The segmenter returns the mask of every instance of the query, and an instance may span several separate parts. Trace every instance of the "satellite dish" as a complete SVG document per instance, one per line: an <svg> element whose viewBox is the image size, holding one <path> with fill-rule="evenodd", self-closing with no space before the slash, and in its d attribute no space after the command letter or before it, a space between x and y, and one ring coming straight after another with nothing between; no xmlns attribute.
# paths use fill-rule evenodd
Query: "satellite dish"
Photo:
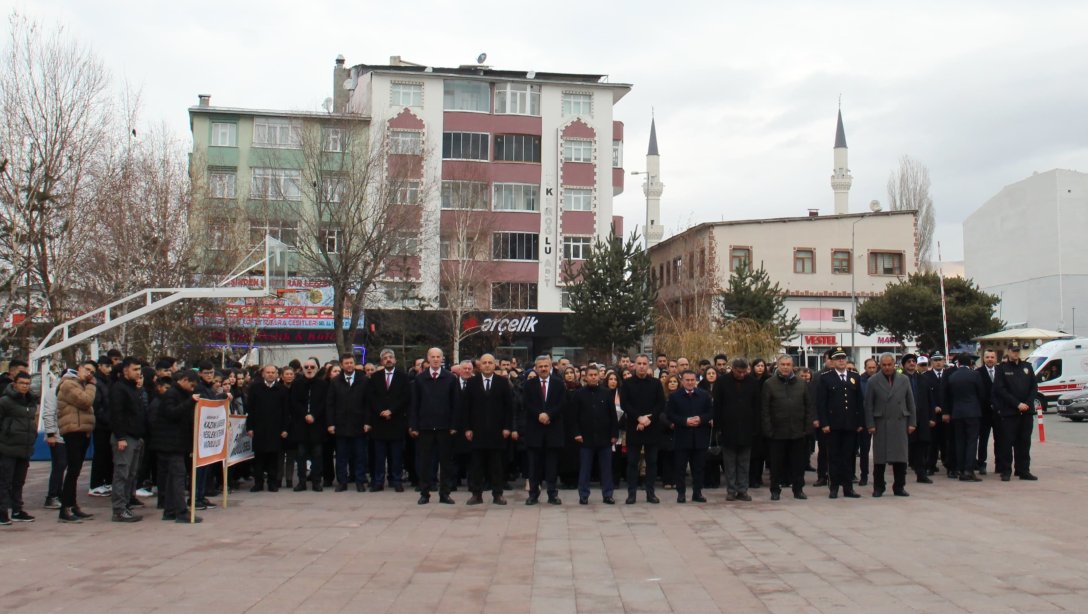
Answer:
<svg viewBox="0 0 1088 614"><path fill-rule="evenodd" d="M881 203L877 200L872 200L869 205L871 212L880 212L882 209Z"/></svg>
<svg viewBox="0 0 1088 614"><path fill-rule="evenodd" d="M331 112L333 104L333 100L330 96L323 101L322 106L326 112Z"/></svg>
<svg viewBox="0 0 1088 614"><path fill-rule="evenodd" d="M486 60L487 58L487 54L485 53L481 53L477 58L477 63L482 65Z"/></svg>

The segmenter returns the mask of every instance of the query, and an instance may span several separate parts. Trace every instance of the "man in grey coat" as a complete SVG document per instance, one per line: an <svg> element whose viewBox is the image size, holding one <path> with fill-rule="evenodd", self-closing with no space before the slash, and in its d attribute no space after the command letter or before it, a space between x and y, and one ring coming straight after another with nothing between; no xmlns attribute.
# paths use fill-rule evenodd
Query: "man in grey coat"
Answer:
<svg viewBox="0 0 1088 614"><path fill-rule="evenodd" d="M905 489L906 472L909 453L908 436L916 430L917 418L916 408L910 379L896 371L896 362L893 354L885 353L879 357L880 373L873 375L868 381L864 402L865 423L868 431L872 436L874 490L873 497L881 497L886 489L885 466L891 462L893 469L893 493L897 496L909 496Z"/></svg>

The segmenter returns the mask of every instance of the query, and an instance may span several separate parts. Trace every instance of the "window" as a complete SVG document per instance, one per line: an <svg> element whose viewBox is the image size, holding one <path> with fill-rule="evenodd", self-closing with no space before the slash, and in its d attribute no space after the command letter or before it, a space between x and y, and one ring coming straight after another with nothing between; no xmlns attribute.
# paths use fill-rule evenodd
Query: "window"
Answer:
<svg viewBox="0 0 1088 614"><path fill-rule="evenodd" d="M490 86L485 82L462 80L445 80L444 86L443 109L447 111L463 111L482 112L486 113L490 111Z"/></svg>
<svg viewBox="0 0 1088 614"><path fill-rule="evenodd" d="M539 236L535 233L505 232L497 232L492 235L492 254L494 260L519 260L534 261L538 260L538 252Z"/></svg>
<svg viewBox="0 0 1088 614"><path fill-rule="evenodd" d="M800 274L809 274L814 273L814 254L812 249L794 249L794 272Z"/></svg>
<svg viewBox="0 0 1088 614"><path fill-rule="evenodd" d="M850 250L834 250L832 253L832 274L851 274L851 254Z"/></svg>
<svg viewBox="0 0 1088 614"><path fill-rule="evenodd" d="M411 232L396 232L393 238L393 243L390 250L390 255L395 256L413 256L418 254L419 248L419 239L418 234Z"/></svg>
<svg viewBox="0 0 1088 614"><path fill-rule="evenodd" d="M409 205L419 204L419 195L420 183L417 181L407 181L396 189L394 197L394 204Z"/></svg>
<svg viewBox="0 0 1088 614"><path fill-rule="evenodd" d="M301 147L300 136L301 127L300 123L292 120L272 118L258 118L254 120L252 145L256 147L297 149Z"/></svg>
<svg viewBox="0 0 1088 614"><path fill-rule="evenodd" d="M442 209L471 209L484 210L488 209L488 184L481 182L457 181L442 181L441 205Z"/></svg>
<svg viewBox="0 0 1088 614"><path fill-rule="evenodd" d="M612 152L612 164L613 168L622 168L623 164L622 159L622 141L613 141Z"/></svg>
<svg viewBox="0 0 1088 614"><path fill-rule="evenodd" d="M537 211L539 204L539 186L531 184L503 183L495 183L493 187L493 203L492 208L497 211Z"/></svg>
<svg viewBox="0 0 1088 614"><path fill-rule="evenodd" d="M489 134L484 133L447 132L443 134L443 142L442 155L443 159L460 159L488 161Z"/></svg>
<svg viewBox="0 0 1088 614"><path fill-rule="evenodd" d="M423 106L423 86L419 83L392 82L390 91L391 93L391 105L395 107L419 107Z"/></svg>
<svg viewBox="0 0 1088 614"><path fill-rule="evenodd" d="M340 128L324 128L322 131L322 141L323 151L328 152L343 152L343 143L344 131Z"/></svg>
<svg viewBox="0 0 1088 614"><path fill-rule="evenodd" d="M422 155L422 133L415 131L394 130L390 132L390 152L393 154L418 155Z"/></svg>
<svg viewBox="0 0 1088 614"><path fill-rule="evenodd" d="M497 310L537 310L537 283L527 283L505 282L492 284L491 308Z"/></svg>
<svg viewBox="0 0 1088 614"><path fill-rule="evenodd" d="M832 321L837 322L846 322L845 309L832 309L831 312L832 317Z"/></svg>
<svg viewBox="0 0 1088 614"><path fill-rule="evenodd" d="M338 254L341 243L341 232L339 229L331 228L327 228L320 231L320 237L321 247L329 254Z"/></svg>
<svg viewBox="0 0 1088 614"><path fill-rule="evenodd" d="M592 117L592 94L586 93L582 93L564 92L562 96L562 115L565 117L577 116Z"/></svg>
<svg viewBox="0 0 1088 614"><path fill-rule="evenodd" d="M257 199L297 201L301 199L299 184L301 176L298 170L259 168L252 168L251 197Z"/></svg>
<svg viewBox="0 0 1088 614"><path fill-rule="evenodd" d="M235 198L236 194L236 173L233 171L211 171L209 174L209 196L213 198Z"/></svg>
<svg viewBox="0 0 1088 614"><path fill-rule="evenodd" d="M592 208L592 190L585 188L563 188L563 194L564 208L568 211L590 211Z"/></svg>
<svg viewBox="0 0 1088 614"><path fill-rule="evenodd" d="M230 231L233 221L223 218L208 218L206 224L208 239L207 243L208 249L216 251L226 250L230 243Z"/></svg>
<svg viewBox="0 0 1088 614"><path fill-rule="evenodd" d="M321 180L321 197L324 203L337 203L341 202L344 190L344 182L338 177L323 177Z"/></svg>
<svg viewBox="0 0 1088 614"><path fill-rule="evenodd" d="M569 290L561 290L561 308L566 309L570 309L571 299L571 294Z"/></svg>
<svg viewBox="0 0 1088 614"><path fill-rule="evenodd" d="M751 248L735 247L730 250L730 272L736 272L742 269L751 269Z"/></svg>
<svg viewBox="0 0 1088 614"><path fill-rule="evenodd" d="M563 238L563 254L565 259L570 260L583 260L588 257L591 249L591 237L574 237L568 236Z"/></svg>
<svg viewBox="0 0 1088 614"><path fill-rule="evenodd" d="M237 147L237 123L216 122L212 123L211 142L211 146L230 147Z"/></svg>
<svg viewBox="0 0 1088 614"><path fill-rule="evenodd" d="M903 275L903 253L879 252L871 252L869 262L869 273L872 275Z"/></svg>
<svg viewBox="0 0 1088 614"><path fill-rule="evenodd" d="M593 142L587 140L565 139L563 145L563 151L564 161L569 162L592 162Z"/></svg>
<svg viewBox="0 0 1088 614"><path fill-rule="evenodd" d="M541 159L541 140L539 136L529 135L495 135L494 161L517 162L528 162L539 163Z"/></svg>
<svg viewBox="0 0 1088 614"><path fill-rule="evenodd" d="M495 91L495 114L510 114L540 116L540 87L536 85L511 83L496 84Z"/></svg>
<svg viewBox="0 0 1088 614"><path fill-rule="evenodd" d="M405 304L419 296L418 291L418 283L408 282L383 282L382 289L386 300L395 303Z"/></svg>
<svg viewBox="0 0 1088 614"><path fill-rule="evenodd" d="M475 259L469 240L463 236L460 241L456 238L446 237L440 240L440 258L444 260L464 260Z"/></svg>
<svg viewBox="0 0 1088 614"><path fill-rule="evenodd" d="M456 309L476 309L475 290L475 286L470 284L465 284L458 288L456 283L452 289L449 285L444 285L440 288L439 299L439 308L446 309L452 307Z"/></svg>
<svg viewBox="0 0 1088 614"><path fill-rule="evenodd" d="M250 219L250 244L255 245L263 241L267 235L271 236L276 239L288 245L294 246L297 242L298 236L298 222L279 220L258 220Z"/></svg>
<svg viewBox="0 0 1088 614"><path fill-rule="evenodd" d="M701 278L706 276L706 261L707 255L706 248L700 248L699 253L699 275Z"/></svg>

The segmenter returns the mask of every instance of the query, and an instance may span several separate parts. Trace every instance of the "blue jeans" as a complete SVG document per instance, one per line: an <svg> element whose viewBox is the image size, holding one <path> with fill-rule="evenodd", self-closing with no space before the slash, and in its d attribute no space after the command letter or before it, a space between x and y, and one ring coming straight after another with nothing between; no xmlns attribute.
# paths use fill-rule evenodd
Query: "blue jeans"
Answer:
<svg viewBox="0 0 1088 614"><path fill-rule="evenodd" d="M347 437L341 436L336 436L336 449L335 470L337 482L347 485L349 476L349 460L354 480L358 485L366 482L367 453L367 436L360 435Z"/></svg>
<svg viewBox="0 0 1088 614"><path fill-rule="evenodd" d="M597 447L585 446L580 447L579 452L580 463L579 467L578 490L580 498L588 498L590 493L589 485L594 459L596 458L599 466L601 487L603 497L612 497L614 489L612 477L612 449L610 445Z"/></svg>
<svg viewBox="0 0 1088 614"><path fill-rule="evenodd" d="M376 439L372 442L375 457L374 461L373 486L383 486L386 481L386 462L390 452L392 457L389 466L389 483L395 486L402 484L404 452L405 444L403 439L391 441Z"/></svg>

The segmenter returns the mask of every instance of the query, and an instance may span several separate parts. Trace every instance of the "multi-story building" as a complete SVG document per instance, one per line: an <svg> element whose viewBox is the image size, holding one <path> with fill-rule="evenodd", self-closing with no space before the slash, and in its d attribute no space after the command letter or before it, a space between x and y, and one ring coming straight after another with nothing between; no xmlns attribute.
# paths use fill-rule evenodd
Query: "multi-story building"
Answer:
<svg viewBox="0 0 1088 614"><path fill-rule="evenodd" d="M1088 244L1084 239L1084 229L1088 227L1088 174L1071 170L1055 169L1032 176L1007 186L967 217L963 224L965 272L982 290L998 296L1001 301L997 315L1011 327L1029 327L1083 334L1088 313L1077 313L1077 307L1088 303Z"/></svg>

